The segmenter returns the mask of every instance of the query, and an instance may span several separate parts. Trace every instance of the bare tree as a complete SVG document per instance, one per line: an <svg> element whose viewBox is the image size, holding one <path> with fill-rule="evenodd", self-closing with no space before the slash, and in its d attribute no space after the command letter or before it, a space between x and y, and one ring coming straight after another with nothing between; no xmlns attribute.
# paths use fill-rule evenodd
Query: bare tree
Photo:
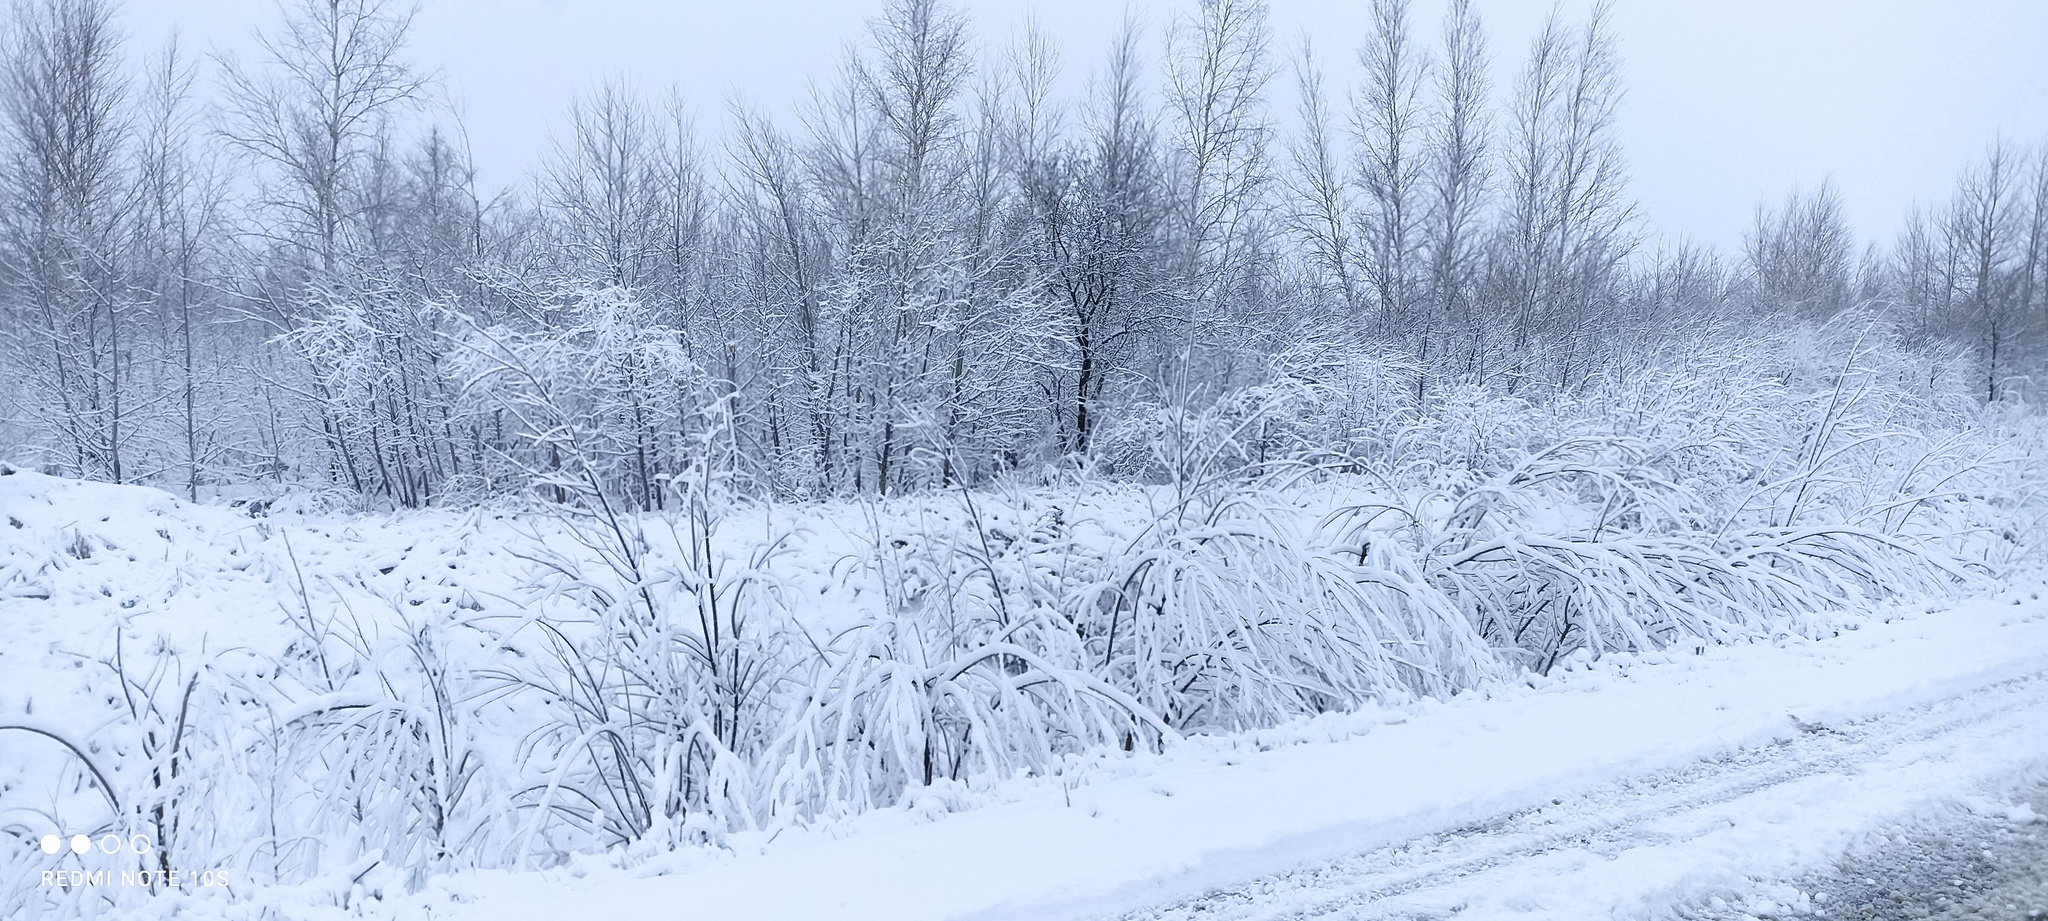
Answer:
<svg viewBox="0 0 2048 921"><path fill-rule="evenodd" d="M1351 324L1361 325L1364 293L1354 265L1357 257L1354 235L1358 218L1340 153L1334 145L1322 71L1315 61L1311 41L1304 35L1300 57L1295 62L1301 132L1289 146L1292 159L1290 206L1285 213L1290 231L1309 248L1306 255L1326 286L1336 293Z"/></svg>
<svg viewBox="0 0 2048 921"><path fill-rule="evenodd" d="M1366 279L1375 296L1380 330L1390 333L1419 319L1411 314L1419 288L1424 169L1422 138L1425 126L1420 96L1429 68L1426 58L1413 46L1408 31L1408 0L1373 0L1372 29L1359 58L1365 69L1365 83L1356 102L1354 125L1359 144L1358 180L1367 197L1364 243L1367 256ZM1426 341L1427 329L1411 331Z"/></svg>
<svg viewBox="0 0 2048 921"><path fill-rule="evenodd" d="M105 0L15 0L7 33L5 71L0 77L0 122L10 143L5 175L12 206L4 211L7 257L1 261L18 314L7 323L26 366L36 369L44 425L68 454L67 466L81 476L122 482L130 476L125 462L132 406L128 373L135 345L131 302L123 269L122 233L130 200L121 163L131 129L124 107L129 92L119 58L119 38L112 27L113 5Z"/></svg>
<svg viewBox="0 0 2048 921"><path fill-rule="evenodd" d="M878 59L858 66L860 86L891 141L897 194L909 200L927 193L928 169L960 128L953 104L970 70L964 15L936 0L893 0L870 26Z"/></svg>
<svg viewBox="0 0 2048 921"><path fill-rule="evenodd" d="M1730 275L1713 250L1690 244L1681 244L1675 247L1659 250L1650 257L1645 278L1635 286L1636 315L1630 318L1632 323L1697 328L1701 325L1726 322L1725 309L1730 300Z"/></svg>
<svg viewBox="0 0 2048 921"><path fill-rule="evenodd" d="M690 329L694 320L691 302L708 282L706 260L713 217L713 203L694 123L680 90L671 89L661 107L661 158L654 172L656 191L656 268L652 284L655 298L669 314L667 322L679 329ZM722 356L699 356L699 361L715 365ZM725 377L733 378L730 368Z"/></svg>
<svg viewBox="0 0 2048 921"><path fill-rule="evenodd" d="M1953 279L1960 303L1977 334L1979 350L1984 362L1986 400L1998 400L2014 364L2015 339L2022 335L2029 319L2019 300L2021 286L2016 264L2024 259L2023 155L2002 140L1993 144L1979 163L1964 173L1958 185L1944 229L1961 271Z"/></svg>
<svg viewBox="0 0 2048 921"><path fill-rule="evenodd" d="M1855 242L1841 213L1840 202L1831 183L1825 182L1809 196L1793 191L1776 214L1758 207L1753 228L1744 240L1744 258L1757 297L1765 307L1789 309L1809 315L1825 317L1850 305Z"/></svg>
<svg viewBox="0 0 2048 921"><path fill-rule="evenodd" d="M1043 164L1060 141L1065 129L1065 110L1053 94L1061 69L1060 55L1056 44L1034 17L1028 20L1021 40L1013 43L1006 54L1007 79L1016 87L1013 101L1004 112L1008 162L1013 170L1028 170L1034 165ZM1126 35L1133 29L1133 24L1126 21L1123 31Z"/></svg>
<svg viewBox="0 0 2048 921"><path fill-rule="evenodd" d="M1516 352L1526 349L1545 309L1546 277L1555 273L1558 227L1556 196L1551 192L1558 169L1558 141L1552 129L1570 55L1562 22L1554 12L1532 43L1511 98L1507 149L1503 151L1506 198L1494 264L1500 275L1500 299L1510 312Z"/></svg>
<svg viewBox="0 0 2048 921"><path fill-rule="evenodd" d="M819 298L818 323L824 367L822 375L823 398L812 409L827 416L826 468L838 474L829 489L859 492L873 485L871 433L883 426L874 369L865 356L876 354L885 333L882 290L886 194L883 174L880 131L862 97L857 65L848 57L836 82L816 91L803 117L808 136L801 149L805 206L810 213L820 272L816 281Z"/></svg>
<svg viewBox="0 0 2048 921"><path fill-rule="evenodd" d="M412 353L413 329L426 321L391 278L374 274L375 213L393 168L390 122L423 102L428 82L400 58L414 11L386 0L295 0L283 7L279 28L259 35L265 59L258 70L224 58L228 116L220 130L224 140L262 170L261 212L268 220L262 236L283 264L257 273L258 301L267 311L266 319L293 344L311 372L308 390L333 470L364 495L383 494L409 505L427 501L436 480L424 462L414 469L407 459L425 459L436 440L412 425L421 415L406 397L425 386L411 379L395 389L385 387L394 371L432 367L426 356Z"/></svg>
<svg viewBox="0 0 2048 921"><path fill-rule="evenodd" d="M176 372L177 440L182 448L183 486L188 498L197 502L204 469L224 446L217 444L218 413L201 414L200 393L211 381L213 360L201 353L211 345L202 329L211 303L207 263L223 229L225 184L213 163L197 145L197 109L192 97L196 70L172 42L151 64L138 131L135 230L136 284L154 304L170 348L168 360Z"/></svg>
<svg viewBox="0 0 2048 921"><path fill-rule="evenodd" d="M266 58L264 71L251 71L231 59L224 60L230 118L222 133L229 142L277 173L270 204L285 215L289 242L310 252L322 274L333 275L341 268L343 234L352 215L351 187L371 156L384 123L395 114L420 103L428 82L400 58L415 10L389 0L294 0L284 7L281 27L260 37Z"/></svg>
<svg viewBox="0 0 2048 921"><path fill-rule="evenodd" d="M1018 161L1018 181L1030 221L1031 258L1047 297L1056 305L1061 337L1070 358L1045 374L1043 385L1062 452L1086 457L1105 415L1110 386L1117 378L1137 373L1133 360L1142 346L1160 347L1170 322L1162 294L1165 280L1156 265L1167 254L1159 247L1167 216L1154 129L1145 116L1138 83L1142 70L1137 48L1138 26L1128 19L1113 42L1106 68L1096 76L1085 118L1087 136L1079 143L1041 150Z"/></svg>
<svg viewBox="0 0 2048 921"><path fill-rule="evenodd" d="M1484 252L1481 247L1489 190L1488 57L1481 22L1467 0L1454 0L1446 11L1442 32L1443 60L1433 71L1435 103L1426 131L1426 207L1420 234L1428 275L1425 294L1440 323L1448 329L1470 331L1478 320L1474 309Z"/></svg>
<svg viewBox="0 0 2048 921"><path fill-rule="evenodd" d="M1499 296L1514 315L1513 374L1525 377L1532 339L1540 333L1557 338L1557 378L1561 385L1571 382L1595 357L1582 339L1588 321L1614 299L1622 261L1633 248L1634 205L1625 198L1626 176L1614 120L1621 95L1610 3L1597 5L1574 38L1555 12L1535 39L1513 95L1506 158L1506 201L1495 262L1500 271Z"/></svg>
<svg viewBox="0 0 2048 921"><path fill-rule="evenodd" d="M645 282L659 257L662 163L667 157L664 139L651 112L625 85L609 80L570 107L570 139L558 146L542 178L542 197L558 224L571 276L590 285L634 288Z"/></svg>
<svg viewBox="0 0 2048 921"><path fill-rule="evenodd" d="M1595 307L1610 293L1609 286L1635 244L1632 228L1636 217L1635 204L1626 197L1626 170L1615 121L1623 92L1618 69L1617 38L1612 28L1612 0L1602 0L1587 17L1573 51L1571 79L1561 112L1558 184L1555 189L1565 270L1558 280L1573 310Z"/></svg>
<svg viewBox="0 0 2048 921"><path fill-rule="evenodd" d="M917 443L936 427L945 371L934 323L957 307L954 289L944 283L945 263L959 254L955 232L963 141L958 103L971 69L965 15L939 0L893 0L869 26L876 59L861 62L857 72L862 95L880 128L886 191L875 285L880 337L861 368L877 410L870 451L875 471L875 489L884 494L910 484L911 463L927 479L946 467L943 452L925 453L936 446Z"/></svg>
<svg viewBox="0 0 2048 921"><path fill-rule="evenodd" d="M1935 313L1950 291L1947 274L1944 270L1946 249L1942 244L1940 230L1929 219L1925 211L1916 207L1908 215L1891 248L1888 268L1889 296L1895 309L1908 312L1903 318L1915 333L1932 334L1936 329Z"/></svg>
<svg viewBox="0 0 2048 921"><path fill-rule="evenodd" d="M1268 34L1266 6L1259 0L1201 0L1194 18L1179 20L1168 36L1166 105L1170 128L1170 177L1179 274L1198 312L1214 308L1219 297L1243 280L1247 224L1268 179L1267 147L1271 129L1260 94L1273 72L1267 58Z"/></svg>
<svg viewBox="0 0 2048 921"><path fill-rule="evenodd" d="M2036 330L2048 329L2048 141L2034 149L2030 187L2020 193L2026 200L2025 209L2023 253L2016 295L2016 307L2025 322L2033 325Z"/></svg>
<svg viewBox="0 0 2048 921"><path fill-rule="evenodd" d="M768 439L783 471L775 479L802 493L831 490L838 481L838 436L830 403L836 393L836 364L831 360L833 331L824 301L825 258L818 251L816 220L806 195L801 163L788 138L768 120L735 104L732 112L733 132L726 149L734 172L727 179L727 200L737 209L735 232L745 252L737 273L749 280L741 297L745 310L758 316L771 332L762 356L772 380L774 417L768 421Z"/></svg>

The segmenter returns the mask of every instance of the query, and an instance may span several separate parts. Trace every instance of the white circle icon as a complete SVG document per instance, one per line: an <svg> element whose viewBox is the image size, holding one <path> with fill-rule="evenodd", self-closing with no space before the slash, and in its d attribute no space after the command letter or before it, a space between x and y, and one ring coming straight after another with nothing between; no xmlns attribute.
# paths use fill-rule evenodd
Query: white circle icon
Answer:
<svg viewBox="0 0 2048 921"><path fill-rule="evenodd" d="M124 839L121 835L109 833L101 836L97 841L98 849L105 854L117 854L125 850L137 855L145 855L153 850L154 840L146 834L134 834ZM47 834L38 839L41 850L46 854L56 854L66 845L66 839L55 834ZM94 840L85 834L76 834L67 839L71 850L80 855L88 854L94 848Z"/></svg>

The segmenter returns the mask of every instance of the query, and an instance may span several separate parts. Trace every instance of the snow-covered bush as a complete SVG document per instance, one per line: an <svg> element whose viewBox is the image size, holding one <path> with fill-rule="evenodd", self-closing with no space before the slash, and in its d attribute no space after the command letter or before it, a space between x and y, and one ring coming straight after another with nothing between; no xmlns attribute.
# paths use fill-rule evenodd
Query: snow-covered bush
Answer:
<svg viewBox="0 0 2048 921"><path fill-rule="evenodd" d="M309 885L334 903L405 890L442 869L558 863L602 849L638 856L749 829L772 832L968 789L1006 775L1060 772L1074 755L1167 747L1186 734L1258 728L1377 701L1444 695L1581 656L1824 631L1890 598L1939 596L1979 584L2038 552L2044 431L2024 410L1957 400L1937 361L1880 336L1829 325L1793 341L1672 352L1663 362L1549 397L1436 381L1426 395L1352 392L1399 370L1292 363L1261 385L1132 416L1101 433L1104 462L1060 474L881 500L774 505L753 502L716 399L695 405L690 438L667 441L658 498L644 498L618 382L604 377L594 327L479 341L464 367L479 418L489 404L513 414L533 446L494 472L534 487L525 501L386 517L185 506L148 490L120 489L122 524L68 511L60 481L38 476L0 527L0 591L104 613L109 632L77 648L79 706L105 711L84 729L10 715L0 802L22 811L19 790L62 789L47 808L85 831L147 832L173 861L227 867L260 885ZM242 639L199 647L119 626L160 606L192 606L187 579L236 598L205 616L240 625ZM663 355L668 339L616 330ZM8 904L56 904L7 889Z"/></svg>
<svg viewBox="0 0 2048 921"><path fill-rule="evenodd" d="M498 327L469 329L449 357L450 373L463 383L459 411L464 419L509 436L517 446L501 455L486 476L501 487L544 490L554 500L602 493L623 510L658 508L670 493L664 484L674 478L703 474L691 465L721 462L721 470L731 470L732 455L708 455L705 448L720 445L727 410L704 371L691 359L684 332L663 324L653 309L624 289L606 288L578 292L560 311L558 324L537 329Z"/></svg>

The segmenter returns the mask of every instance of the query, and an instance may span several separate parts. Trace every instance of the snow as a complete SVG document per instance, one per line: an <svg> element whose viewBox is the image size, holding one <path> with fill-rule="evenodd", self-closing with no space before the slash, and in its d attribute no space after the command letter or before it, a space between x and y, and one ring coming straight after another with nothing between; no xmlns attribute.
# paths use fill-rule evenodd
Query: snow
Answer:
<svg viewBox="0 0 2048 921"><path fill-rule="evenodd" d="M1932 808L2048 758L2048 603L2028 584L1946 608L1894 605L1821 640L1784 634L1767 641L1568 660L1548 677L1526 676L1443 699L1371 706L1234 735L1189 737L1160 752L1065 754L1046 771L999 781L937 782L888 809L724 836L718 846L647 841L542 869L475 869L431 876L410 896L378 865L412 858L373 853L306 883L197 890L123 907L124 916L497 919L673 916L764 919L1052 919L1139 911L1331 861L1418 871L1402 905L1471 917L1591 917L1638 913L1699 893L1744 893L1798 907L1798 896L1755 884L1828 859L1886 821ZM260 685L295 641L306 597L349 611L358 638L405 626L406 617L516 611L524 590L514 539L538 526L487 511L414 513L381 519L312 514L253 519L238 509L186 504L153 490L85 484L19 472L0 479L0 569L0 720L134 752L133 742L105 741L117 690L98 663L170 641L177 677L204 666ZM103 812L99 791L58 747L0 731L0 823L41 836L43 817ZM820 600L805 613L823 626L851 606L863 582L826 576L876 533L845 524L859 510L822 508L793 537L792 590ZM275 699L267 717L278 725L341 705L376 703L347 689ZM1777 770L1779 751L1829 743L1848 726L1867 744L1814 754L1828 769ZM1778 773L1762 784L1713 774L1712 765L1746 758ZM52 775L72 779L52 799L30 804L8 796ZM2039 820L2024 808L1990 802L2017 822ZM134 768L116 768L116 786L134 782ZM1610 833L1624 811L1628 836Z"/></svg>
<svg viewBox="0 0 2048 921"><path fill-rule="evenodd" d="M1632 915L1700 896L1763 913L1811 907L1785 878L1898 816L1967 807L2005 828L2034 819L1993 782L2044 763L2040 602L2022 575L2048 572L2048 433L2032 368L2048 341L2026 322L2048 253L2048 150L1996 143L1960 176L1952 201L1863 258L1828 186L1761 211L1743 254L1645 247L1610 109L1623 98L1616 19L1553 15L1519 79L1487 91L1482 22L1461 3L1445 13L1437 82L1402 3L1377 3L1366 32L1368 123L1326 133L1322 78L1302 67L1303 132L1272 134L1267 2L1196 3L1167 30L1126 29L1089 101L1052 92L1059 54L1036 38L991 58L958 0L892 0L796 124L736 107L725 138L695 137L686 106L608 80L570 111L571 135L520 196L482 199L428 72L407 63L408 4L284 2L255 61L162 59L141 73L121 50L119 0L18 0L0 47L0 685L0 921L90 918L548 917L590 914L925 918ZM217 69L231 93L221 113L193 95ZM45 144L51 124L90 144Z"/></svg>
<svg viewBox="0 0 2048 921"><path fill-rule="evenodd" d="M1083 772L1071 788L1044 783L1011 803L925 820L919 803L818 831L795 831L710 858L692 854L659 875L591 867L523 874L485 874L450 882L446 892L396 908L396 917L474 918L657 917L686 906L690 916L763 919L1043 919L1104 914L1183 897L1292 867L1451 829L1635 776L1797 735L1799 722L1823 726L1948 698L2048 671L2048 603L1995 597L1932 613L1906 613L1830 639L1709 649L1704 655L1613 660L1529 686L1300 725L1237 739L1202 739L1129 771ZM2048 757L2048 705L2036 683L2017 732L2002 722L1944 751L1907 750L1855 774L1826 774L1780 786L1758 803L1686 820L1727 826L1681 847L1636 849L1609 862L1566 852L1527 865L1517 878L1468 893L1463 917L1592 917L1636 909L1686 891L1770 876L1835 854L1878 821L1937 803L1970 786Z"/></svg>

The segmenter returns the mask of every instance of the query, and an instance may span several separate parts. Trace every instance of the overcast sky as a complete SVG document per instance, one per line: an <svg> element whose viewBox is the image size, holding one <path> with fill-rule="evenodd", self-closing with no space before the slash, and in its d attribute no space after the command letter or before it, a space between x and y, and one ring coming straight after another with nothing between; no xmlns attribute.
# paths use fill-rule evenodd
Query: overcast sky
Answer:
<svg viewBox="0 0 2048 921"><path fill-rule="evenodd" d="M1887 237L1909 207L1946 197L1957 171L1998 135L2029 145L2048 141L2048 0L1619 0L1616 9L1628 94L1620 119L1635 195L1654 232L1733 249L1758 203L1832 177L1863 235ZM487 186L523 183L543 157L573 95L608 77L625 76L652 95L674 84L694 106L707 141L720 137L725 101L736 94L771 111L788 111L815 78L822 81L880 3L809 0L423 0L410 43L415 64L440 74L443 93L460 113ZM970 4L976 39L986 49L1007 44L1030 15L1057 41L1075 87L1098 62L1126 8L1114 0L978 0ZM138 50L153 49L175 31L184 47L251 54L253 31L277 19L273 0L128 0L123 21ZM1366 29L1363 0L1272 0L1276 52L1288 57L1311 34L1336 86L1347 82ZM1510 78L1549 4L1543 0L1480 0L1500 82ZM1157 61L1164 25L1194 3L1151 0L1128 7L1149 27L1147 56ZM1433 42L1441 2L1417 0L1418 29ZM1268 93L1280 116L1293 108L1292 80L1282 75ZM1587 1L1564 0L1567 15L1583 15Z"/></svg>

